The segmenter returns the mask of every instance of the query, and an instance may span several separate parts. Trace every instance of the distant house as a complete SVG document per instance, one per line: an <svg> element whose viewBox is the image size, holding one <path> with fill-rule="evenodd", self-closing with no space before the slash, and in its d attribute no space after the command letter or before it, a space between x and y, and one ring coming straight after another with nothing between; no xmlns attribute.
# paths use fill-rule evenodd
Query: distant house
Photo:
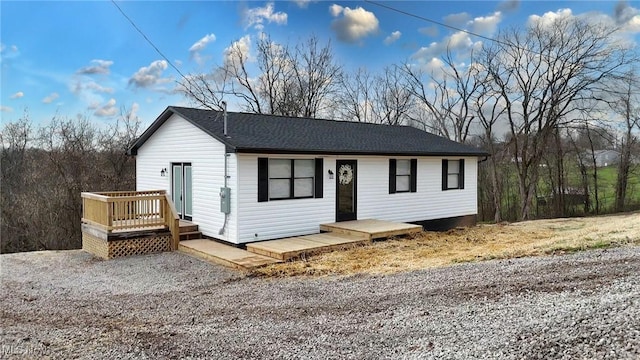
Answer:
<svg viewBox="0 0 640 360"><path fill-rule="evenodd" d="M368 218L415 223L431 228L474 224L477 212L477 161L487 156L486 152L410 127L241 113L231 113L180 107L168 107L131 147L130 153L136 156L137 190L164 189L171 195L180 217L197 223L205 236L237 244L315 233L319 232L319 224Z"/></svg>
<svg viewBox="0 0 640 360"><path fill-rule="evenodd" d="M583 156L583 160L588 164L592 164L594 156L595 158L596 167L604 167L614 165L619 163L620 157L620 152L615 150L608 150L605 149L601 150L596 150L592 152L588 150Z"/></svg>

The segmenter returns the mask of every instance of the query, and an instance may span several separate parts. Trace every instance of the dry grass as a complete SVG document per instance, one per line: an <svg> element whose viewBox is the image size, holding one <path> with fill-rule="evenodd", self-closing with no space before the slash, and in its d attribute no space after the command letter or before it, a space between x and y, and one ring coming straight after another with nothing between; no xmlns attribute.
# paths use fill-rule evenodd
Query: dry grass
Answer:
<svg viewBox="0 0 640 360"><path fill-rule="evenodd" d="M513 224L481 225L472 228L452 230L444 233L424 232L410 238L392 239L350 249L323 254L296 261L273 265L254 270L253 274L257 276L346 275L363 273L372 274L384 274L450 265L455 263L494 259L512 258L569 252L629 244L640 245L640 213L594 217L527 221Z"/></svg>

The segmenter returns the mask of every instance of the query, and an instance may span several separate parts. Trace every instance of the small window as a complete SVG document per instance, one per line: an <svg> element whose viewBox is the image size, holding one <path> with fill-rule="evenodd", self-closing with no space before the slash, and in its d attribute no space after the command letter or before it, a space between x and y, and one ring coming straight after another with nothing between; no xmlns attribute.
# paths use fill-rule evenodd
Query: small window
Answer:
<svg viewBox="0 0 640 360"><path fill-rule="evenodd" d="M322 181L323 159L278 159L258 158L258 202L274 200L301 198L322 198L322 190L323 186Z"/></svg>
<svg viewBox="0 0 640 360"><path fill-rule="evenodd" d="M389 159L389 193L412 192L416 192L417 188L417 159Z"/></svg>
<svg viewBox="0 0 640 360"><path fill-rule="evenodd" d="M452 160L442 159L442 190L464 189L464 159L456 160Z"/></svg>

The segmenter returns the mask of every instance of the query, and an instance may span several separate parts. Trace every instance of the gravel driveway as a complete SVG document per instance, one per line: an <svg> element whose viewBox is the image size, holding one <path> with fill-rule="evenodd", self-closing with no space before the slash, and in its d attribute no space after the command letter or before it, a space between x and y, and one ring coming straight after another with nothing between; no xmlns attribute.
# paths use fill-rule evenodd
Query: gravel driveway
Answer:
<svg viewBox="0 0 640 360"><path fill-rule="evenodd" d="M640 358L640 246L613 249L589 251L570 255L484 262L384 276L271 279L249 278L238 272L203 262L180 253L168 253L106 261L96 260L81 251L43 252L0 256L2 301L0 341L2 358L257 358L375 359L484 358Z"/></svg>

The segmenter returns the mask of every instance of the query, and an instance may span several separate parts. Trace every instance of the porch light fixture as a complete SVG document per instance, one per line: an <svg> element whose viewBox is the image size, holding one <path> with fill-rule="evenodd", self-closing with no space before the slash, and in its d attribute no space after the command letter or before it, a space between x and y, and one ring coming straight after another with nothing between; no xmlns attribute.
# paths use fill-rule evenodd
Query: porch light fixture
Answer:
<svg viewBox="0 0 640 360"><path fill-rule="evenodd" d="M334 172L330 169L328 170L329 178L330 179L334 179Z"/></svg>
<svg viewBox="0 0 640 360"><path fill-rule="evenodd" d="M164 169L161 169L160 173L161 177L165 177L167 172L167 168L162 168Z"/></svg>

